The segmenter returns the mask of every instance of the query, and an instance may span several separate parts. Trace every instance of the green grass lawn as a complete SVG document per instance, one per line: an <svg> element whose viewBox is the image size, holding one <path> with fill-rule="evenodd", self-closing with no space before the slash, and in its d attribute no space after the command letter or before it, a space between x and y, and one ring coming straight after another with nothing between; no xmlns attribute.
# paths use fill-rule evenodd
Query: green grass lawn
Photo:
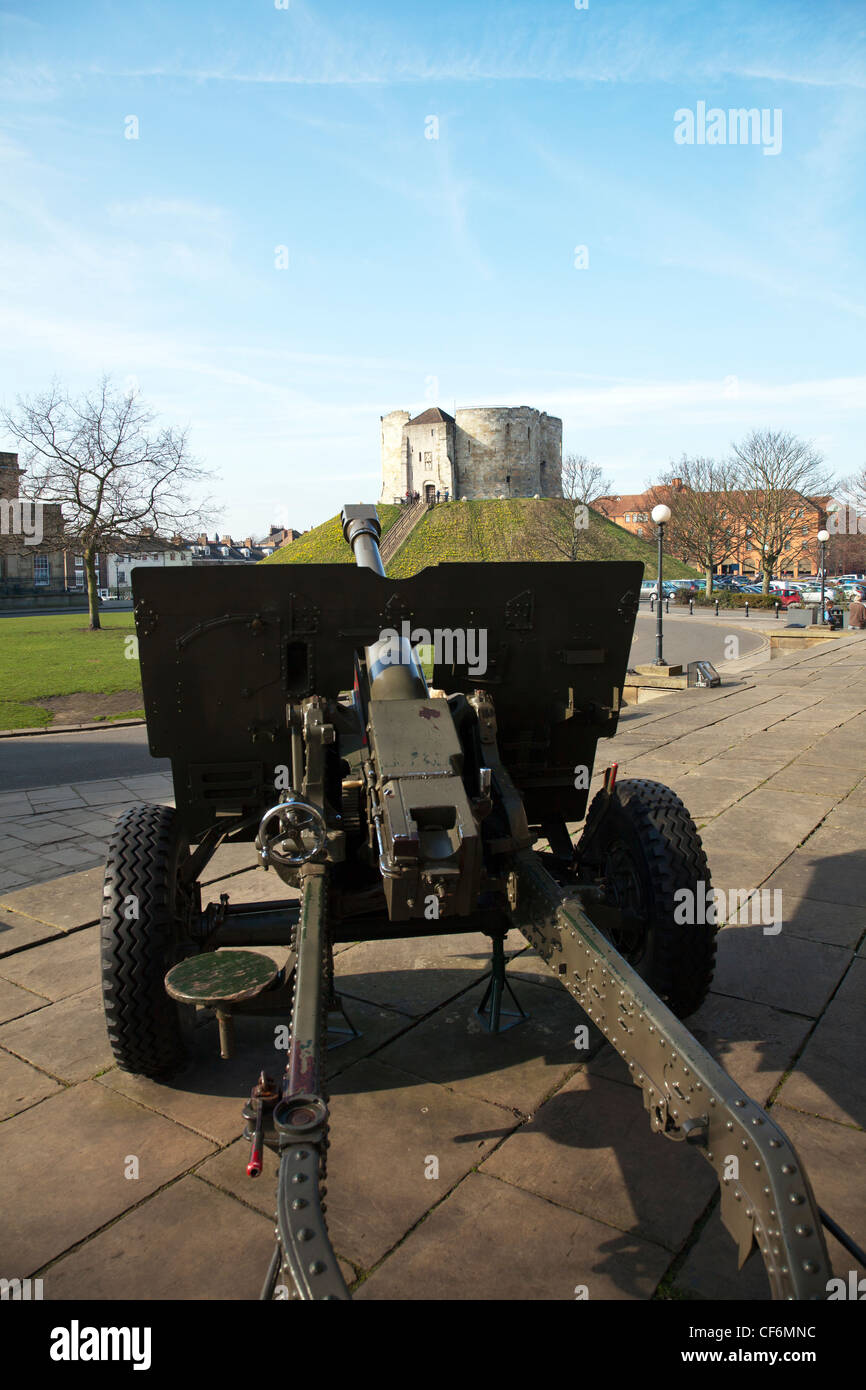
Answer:
<svg viewBox="0 0 866 1390"><path fill-rule="evenodd" d="M127 690L140 691L140 676L137 656L128 657L126 638L135 633L132 613L101 614L102 629L92 633L88 628L86 613L0 618L0 729L44 726L53 723L51 710L39 706L40 699L81 693L108 695ZM120 719L121 713L101 717L97 706L91 718ZM124 713L142 715L140 707Z"/></svg>

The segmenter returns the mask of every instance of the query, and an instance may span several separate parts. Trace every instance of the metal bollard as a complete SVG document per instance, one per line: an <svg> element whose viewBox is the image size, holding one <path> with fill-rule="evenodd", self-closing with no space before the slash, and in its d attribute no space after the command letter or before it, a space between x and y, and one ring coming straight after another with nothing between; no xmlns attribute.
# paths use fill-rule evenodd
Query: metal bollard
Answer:
<svg viewBox="0 0 866 1390"><path fill-rule="evenodd" d="M745 616L748 620L749 614L749 603L746 599L745 606Z"/></svg>
<svg viewBox="0 0 866 1390"><path fill-rule="evenodd" d="M779 601L776 601L774 605L775 611L775 619L778 620L779 615L780 605Z"/></svg>
<svg viewBox="0 0 866 1390"><path fill-rule="evenodd" d="M718 617L719 615L719 601L717 598L715 601L715 616Z"/></svg>
<svg viewBox="0 0 866 1390"><path fill-rule="evenodd" d="M650 613L652 614L654 610L655 596L654 594L650 594Z"/></svg>
<svg viewBox="0 0 866 1390"><path fill-rule="evenodd" d="M666 596L665 601L665 612L669 614L670 608L670 600L669 596Z"/></svg>
<svg viewBox="0 0 866 1390"><path fill-rule="evenodd" d="M689 600L689 607L690 615L693 615L694 609L694 601L691 597Z"/></svg>

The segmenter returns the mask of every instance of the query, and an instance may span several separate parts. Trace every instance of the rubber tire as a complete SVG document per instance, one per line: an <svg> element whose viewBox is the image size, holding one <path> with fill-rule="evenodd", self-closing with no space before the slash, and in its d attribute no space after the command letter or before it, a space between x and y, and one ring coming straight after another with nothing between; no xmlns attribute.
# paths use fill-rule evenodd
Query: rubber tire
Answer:
<svg viewBox="0 0 866 1390"><path fill-rule="evenodd" d="M178 916L178 869L190 851L173 807L138 804L120 815L110 844L104 881L101 944L103 1002L109 1040L117 1065L126 1071L156 1079L177 1070L186 1062L189 1007L179 1005L167 995L163 980L168 969L191 951L182 949L183 925ZM128 921L126 911L130 896L138 901L138 916Z"/></svg>
<svg viewBox="0 0 866 1390"><path fill-rule="evenodd" d="M588 863L597 865L607 849L618 840L629 851L647 908L647 927L643 951L629 963L678 1018L686 1018L701 1006L710 988L715 967L717 926L709 923L685 924L675 922L676 890L689 889L694 904L699 900L698 882L704 881L707 896L711 887L709 865L695 823L681 799L666 785L646 779L626 779L616 784L610 808L602 791L594 798L575 854L579 863L584 843ZM594 828L601 816L605 817L596 834Z"/></svg>

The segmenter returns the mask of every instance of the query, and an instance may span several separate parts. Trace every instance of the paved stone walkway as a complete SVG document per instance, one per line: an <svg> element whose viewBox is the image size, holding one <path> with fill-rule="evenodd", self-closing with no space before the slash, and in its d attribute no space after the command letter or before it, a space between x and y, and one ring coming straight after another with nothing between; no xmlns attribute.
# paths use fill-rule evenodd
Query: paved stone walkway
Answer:
<svg viewBox="0 0 866 1390"><path fill-rule="evenodd" d="M171 776L159 773L125 780L109 779L46 787L28 791L0 792L0 892L54 879L62 872L104 863L116 817L129 806L143 801L174 803Z"/></svg>
<svg viewBox="0 0 866 1390"><path fill-rule="evenodd" d="M763 1268L753 1260L738 1275L733 1243L720 1225L714 1176L697 1153L651 1135L640 1095L609 1046L581 1064L571 1044L582 1013L516 933L511 933L509 971L532 1020L495 1039L482 1032L475 1014L487 966L486 941L475 935L347 946L336 955L338 986L362 1038L330 1055L332 1115L328 1203L332 1239L357 1297L379 1299L573 1299L576 1285L587 1285L590 1298L647 1299L656 1296L759 1300L769 1296ZM121 1073L112 1063L102 1021L96 962L101 866L53 877L74 853L101 859L114 816L131 800L170 800L168 780L158 777L10 794L2 803L2 871L30 882L6 881L0 896L0 1276L41 1276L46 1298L255 1298L272 1251L273 1160L256 1183L246 1178L239 1106L273 1046L273 1020L241 1020L235 1059L221 1063L211 1029L201 1029L191 1067L166 1086ZM771 1108L804 1159L820 1204L866 1244L866 1084L864 1080L866 941L866 639L858 635L761 665L722 690L683 692L625 712L615 741L599 749L599 768L616 756L621 776L657 777L680 793L699 823L717 888L781 890L783 927L777 935L744 923L722 928L714 992L688 1026L752 1097ZM250 846L223 850L211 864L203 899L255 900L284 891L252 864ZM845 1278L855 1262L830 1238L834 1270Z"/></svg>

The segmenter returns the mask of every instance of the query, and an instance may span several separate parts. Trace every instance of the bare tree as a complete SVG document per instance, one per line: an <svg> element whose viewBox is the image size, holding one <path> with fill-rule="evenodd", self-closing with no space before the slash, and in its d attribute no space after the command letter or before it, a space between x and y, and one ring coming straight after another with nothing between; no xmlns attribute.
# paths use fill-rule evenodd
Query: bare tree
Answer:
<svg viewBox="0 0 866 1390"><path fill-rule="evenodd" d="M602 469L584 456L569 454L562 463L562 497L544 499L544 504L533 517L532 535L524 538L524 546L531 545L552 558L561 558L572 561L579 559L601 558L605 550L604 539L590 506L591 502L611 487L611 482L603 474Z"/></svg>
<svg viewBox="0 0 866 1390"><path fill-rule="evenodd" d="M209 476L188 454L186 430L150 429L156 417L142 404L137 390L119 391L106 376L94 391L73 401L56 383L40 395L17 401L16 411L0 413L7 430L18 440L28 464L29 494L35 499L63 506L66 541L82 555L87 581L90 629L100 629L95 559L99 551L126 541L137 545L144 534L167 537L200 532L210 520L209 501L192 504L185 489Z"/></svg>
<svg viewBox="0 0 866 1390"><path fill-rule="evenodd" d="M671 519L665 529L666 548L685 562L706 570L707 594L712 592L713 573L716 567L726 562L735 550L739 534L738 510L734 498L737 481L736 470L730 462L721 462L701 456L689 457L684 454L679 463L670 466L651 490L649 510L662 501L671 508ZM643 532L648 540L654 532L654 526Z"/></svg>
<svg viewBox="0 0 866 1390"><path fill-rule="evenodd" d="M770 579L782 556L791 563L809 555L809 532L804 501L814 495L825 495L831 490L832 480L824 465L823 457L810 442L805 442L786 432L766 430L751 432L742 443L733 445L733 463L737 480L736 503L740 527L750 546L763 557L763 592L768 594Z"/></svg>
<svg viewBox="0 0 866 1390"><path fill-rule="evenodd" d="M586 456L569 453L564 460L562 470L562 495L577 503L590 506L596 499L609 493L612 486L612 480L605 475L602 468L589 460Z"/></svg>

